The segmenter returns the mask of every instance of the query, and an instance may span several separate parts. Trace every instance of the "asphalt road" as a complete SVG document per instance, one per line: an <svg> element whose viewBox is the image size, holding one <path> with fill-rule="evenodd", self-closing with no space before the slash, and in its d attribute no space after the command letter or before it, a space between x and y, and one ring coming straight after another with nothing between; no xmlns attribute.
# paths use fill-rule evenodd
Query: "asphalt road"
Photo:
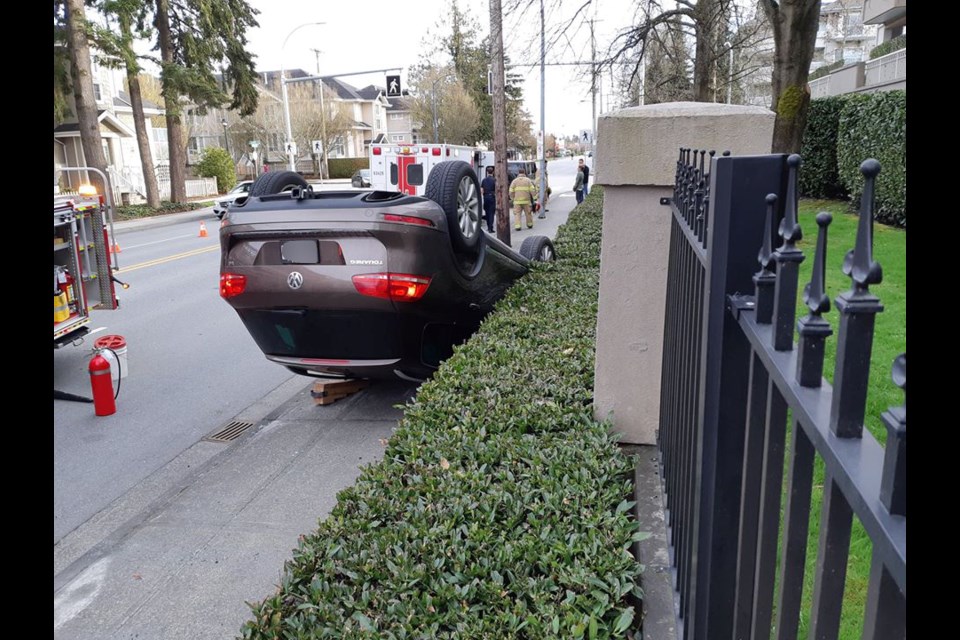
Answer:
<svg viewBox="0 0 960 640"><path fill-rule="evenodd" d="M114 311L93 311L91 327L106 329L76 345L54 350L54 389L88 397L92 394L87 369L95 339L106 334L121 334L127 341L129 375L121 380L115 415L97 418L92 404L54 400L54 542L209 433L230 421L236 413L295 375L265 359L233 311L219 296L219 266L218 223L209 208L201 212L209 236L199 237L199 220L192 219L165 226L136 229L117 228L116 240L120 246L118 279L129 283L131 288L119 291L122 306Z"/></svg>

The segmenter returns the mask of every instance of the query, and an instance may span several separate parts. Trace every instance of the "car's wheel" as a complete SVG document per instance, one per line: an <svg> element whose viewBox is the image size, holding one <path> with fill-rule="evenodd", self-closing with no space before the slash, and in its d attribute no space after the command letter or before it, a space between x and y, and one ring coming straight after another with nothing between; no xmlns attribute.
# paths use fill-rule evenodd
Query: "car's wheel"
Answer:
<svg viewBox="0 0 960 640"><path fill-rule="evenodd" d="M547 236L531 236L524 239L518 252L524 257L532 261L553 262L556 256L552 242Z"/></svg>
<svg viewBox="0 0 960 640"><path fill-rule="evenodd" d="M249 197L277 194L295 187L307 188L308 184L304 178L297 173L292 171L281 171L266 173L257 178L251 186L249 194Z"/></svg>
<svg viewBox="0 0 960 640"><path fill-rule="evenodd" d="M455 250L473 254L478 249L481 232L482 206L479 185L474 170L464 161L445 161L436 165L430 172L425 189L425 196L439 205L445 213L449 229L449 234Z"/></svg>

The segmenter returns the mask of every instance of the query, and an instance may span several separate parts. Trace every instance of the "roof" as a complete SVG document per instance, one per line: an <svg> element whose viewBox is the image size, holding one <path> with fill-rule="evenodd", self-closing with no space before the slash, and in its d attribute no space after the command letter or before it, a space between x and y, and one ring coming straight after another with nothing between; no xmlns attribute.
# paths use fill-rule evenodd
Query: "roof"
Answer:
<svg viewBox="0 0 960 640"><path fill-rule="evenodd" d="M411 111L411 99L406 96L401 97L393 97L389 99L391 104L385 109L389 112Z"/></svg>
<svg viewBox="0 0 960 640"><path fill-rule="evenodd" d="M376 100L379 96L387 94L385 88L374 86L376 85L369 85L357 91L364 100Z"/></svg>
<svg viewBox="0 0 960 640"><path fill-rule="evenodd" d="M132 109L132 105L130 97L128 93L121 90L118 96L113 98L113 103L115 107L130 108ZM163 107L160 106L146 99L142 99L142 105L145 110L153 110L159 113L163 113Z"/></svg>

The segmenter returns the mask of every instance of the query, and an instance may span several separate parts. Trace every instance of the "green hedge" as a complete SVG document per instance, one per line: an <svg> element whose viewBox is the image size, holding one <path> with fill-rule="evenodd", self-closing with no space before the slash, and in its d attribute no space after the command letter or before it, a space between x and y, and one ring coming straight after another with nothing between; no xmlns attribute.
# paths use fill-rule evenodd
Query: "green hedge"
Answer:
<svg viewBox="0 0 960 640"><path fill-rule="evenodd" d="M871 49L869 56L871 60L893 52L902 49L906 48L906 34L902 35L887 41Z"/></svg>
<svg viewBox="0 0 960 640"><path fill-rule="evenodd" d="M336 506L314 533L303 537L286 566L277 593L252 606L253 616L242 628L243 638L467 638L474 640L517 638L623 638L636 621L631 599L640 596L640 566L628 551L634 541L644 538L631 514L633 462L619 450L608 425L592 419L592 396L599 267L602 189L596 187L559 230L555 264L538 264L511 288L471 340L460 346L405 407L405 413L380 462L364 468L355 485L340 492Z"/></svg>
<svg viewBox="0 0 960 640"><path fill-rule="evenodd" d="M811 101L800 153L803 159L803 163L799 178L800 193L803 197L818 198L846 198L847 192L839 177L837 162L837 139L841 112L846 101L843 96L836 96Z"/></svg>
<svg viewBox="0 0 960 640"><path fill-rule="evenodd" d="M838 60L833 63L819 67L819 68L809 74L808 81L811 81L823 77L844 66L844 60Z"/></svg>
<svg viewBox="0 0 960 640"><path fill-rule="evenodd" d="M840 179L848 191L855 206L859 201L864 180L858 168L862 161L868 158L874 158L880 162L882 169L877 181L876 196L876 219L881 222L906 228L906 96L903 90L866 94L856 94L847 99L840 115L838 131L837 160Z"/></svg>
<svg viewBox="0 0 960 640"><path fill-rule="evenodd" d="M351 178L358 169L364 169L369 168L369 158L332 158L328 160L330 179L345 178Z"/></svg>

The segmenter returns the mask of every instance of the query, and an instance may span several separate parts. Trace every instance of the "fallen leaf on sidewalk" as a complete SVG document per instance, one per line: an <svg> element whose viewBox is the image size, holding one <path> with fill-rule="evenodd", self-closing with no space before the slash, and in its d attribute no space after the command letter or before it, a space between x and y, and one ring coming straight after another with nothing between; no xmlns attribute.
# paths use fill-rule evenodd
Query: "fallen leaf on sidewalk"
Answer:
<svg viewBox="0 0 960 640"><path fill-rule="evenodd" d="M142 575L139 573L137 572L132 575L133 579L138 580L142 580Z"/></svg>

